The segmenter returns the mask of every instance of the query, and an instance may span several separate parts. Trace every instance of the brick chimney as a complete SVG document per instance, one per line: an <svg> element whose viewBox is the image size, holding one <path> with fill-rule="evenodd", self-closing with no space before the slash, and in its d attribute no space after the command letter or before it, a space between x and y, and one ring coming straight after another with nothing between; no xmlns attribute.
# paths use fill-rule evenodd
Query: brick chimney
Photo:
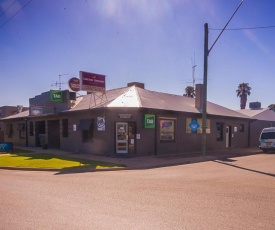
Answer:
<svg viewBox="0 0 275 230"><path fill-rule="evenodd" d="M127 87L135 86L140 88L145 89L145 84L144 83L136 82L131 82L127 84Z"/></svg>
<svg viewBox="0 0 275 230"><path fill-rule="evenodd" d="M195 106L198 110L202 111L203 107L203 84L196 84L195 89L196 96L195 99Z"/></svg>

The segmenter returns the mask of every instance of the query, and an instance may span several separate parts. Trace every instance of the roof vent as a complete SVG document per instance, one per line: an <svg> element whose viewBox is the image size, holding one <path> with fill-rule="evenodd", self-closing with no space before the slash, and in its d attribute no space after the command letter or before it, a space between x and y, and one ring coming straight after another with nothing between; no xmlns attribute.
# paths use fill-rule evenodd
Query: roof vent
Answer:
<svg viewBox="0 0 275 230"><path fill-rule="evenodd" d="M249 104L249 108L252 109L260 109L261 107L261 103L259 102L250 102Z"/></svg>
<svg viewBox="0 0 275 230"><path fill-rule="evenodd" d="M127 87L135 86L140 88L145 89L145 84L144 83L136 82L131 82L127 84Z"/></svg>

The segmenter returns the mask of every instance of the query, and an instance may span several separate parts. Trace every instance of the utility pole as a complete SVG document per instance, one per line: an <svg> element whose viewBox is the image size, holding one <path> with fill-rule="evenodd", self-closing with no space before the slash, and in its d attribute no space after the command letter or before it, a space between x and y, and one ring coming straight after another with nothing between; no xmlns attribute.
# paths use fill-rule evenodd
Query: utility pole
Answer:
<svg viewBox="0 0 275 230"><path fill-rule="evenodd" d="M212 49L221 35L224 31L229 23L236 13L242 4L244 0L242 0L239 5L230 18L222 30L213 44L209 50L208 47L208 34L209 32L207 23L204 24L204 65L203 84L203 99L202 122L202 154L204 158L206 151L206 133L207 113L207 81L208 61L208 57Z"/></svg>
<svg viewBox="0 0 275 230"><path fill-rule="evenodd" d="M204 65L203 84L203 103L202 118L202 155L205 156L206 148L206 130L207 112L207 80L208 62L208 57L209 53L208 48L208 33L209 33L208 29L208 25L206 22L204 25Z"/></svg>

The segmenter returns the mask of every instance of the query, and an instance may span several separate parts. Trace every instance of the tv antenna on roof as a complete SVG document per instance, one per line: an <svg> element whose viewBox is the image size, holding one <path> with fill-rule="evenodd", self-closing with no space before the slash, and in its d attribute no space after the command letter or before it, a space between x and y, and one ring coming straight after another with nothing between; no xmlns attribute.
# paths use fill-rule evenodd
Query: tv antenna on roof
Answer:
<svg viewBox="0 0 275 230"><path fill-rule="evenodd" d="M193 89L195 86L195 69L197 66L195 63L195 53L194 55L194 61L191 57L192 69L192 75L193 85Z"/></svg>
<svg viewBox="0 0 275 230"><path fill-rule="evenodd" d="M59 79L58 83L57 81L54 83L50 85L52 86L59 87L59 90L61 90L61 85L66 83L62 82L61 81L61 76L65 75L69 75L67 74L59 74Z"/></svg>

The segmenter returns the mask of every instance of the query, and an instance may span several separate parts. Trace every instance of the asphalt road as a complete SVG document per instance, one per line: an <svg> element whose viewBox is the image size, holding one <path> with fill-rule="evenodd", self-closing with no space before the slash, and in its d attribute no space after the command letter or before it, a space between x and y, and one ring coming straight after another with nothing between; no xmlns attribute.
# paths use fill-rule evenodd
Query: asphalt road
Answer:
<svg viewBox="0 0 275 230"><path fill-rule="evenodd" d="M53 172L44 172L0 170L0 229L122 229L251 229L275 229L275 154L259 154L255 155L193 164L144 170L131 170L107 172L94 172L57 174Z"/></svg>

